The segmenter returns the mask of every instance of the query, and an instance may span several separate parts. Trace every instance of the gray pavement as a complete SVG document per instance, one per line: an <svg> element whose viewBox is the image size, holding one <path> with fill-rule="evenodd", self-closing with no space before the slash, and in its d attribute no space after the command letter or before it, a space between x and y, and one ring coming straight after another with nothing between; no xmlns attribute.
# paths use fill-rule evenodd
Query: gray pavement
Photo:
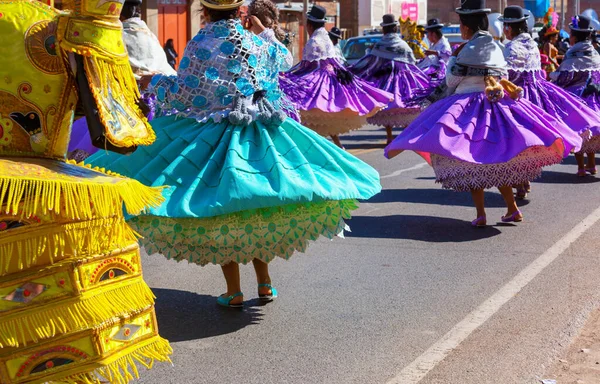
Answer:
<svg viewBox="0 0 600 384"><path fill-rule="evenodd" d="M375 383L386 383L421 354L600 205L599 178L576 179L574 157L548 169L533 186L532 198L521 203L526 221L517 225L495 225L504 211L502 198L496 190L485 193L489 228L472 230L469 222L476 217L469 194L446 191L434 183L433 171L414 153L405 153L390 161L383 157L384 131L368 127L341 138L348 149L380 171L384 192L361 205L349 223L352 229L345 239L321 240L312 244L305 254L297 254L288 261L276 260L271 265L272 277L281 297L265 307L258 303L252 266L242 268L246 306L243 312L216 307L215 298L226 289L219 266L200 267L168 261L157 255L143 257L145 277L157 296L156 308L161 334L172 342L174 366L159 364L151 371L142 373L142 383ZM599 303L598 225L592 227L544 271L437 365L421 383L536 383L551 360L567 346L591 309ZM398 170L414 169L388 178Z"/></svg>

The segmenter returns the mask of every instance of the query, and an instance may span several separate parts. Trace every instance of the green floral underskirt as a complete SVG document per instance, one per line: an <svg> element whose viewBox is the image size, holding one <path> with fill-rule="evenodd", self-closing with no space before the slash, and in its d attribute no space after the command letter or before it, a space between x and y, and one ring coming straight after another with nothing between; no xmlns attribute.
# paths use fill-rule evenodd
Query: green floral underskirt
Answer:
<svg viewBox="0 0 600 384"><path fill-rule="evenodd" d="M351 211L358 208L358 202L352 199L338 201L313 202L244 211L232 214L206 218L174 218L154 216L141 216L133 218L129 222L133 228L143 236L142 243L148 254L160 253L169 259L183 260L200 265L213 264L223 265L233 262L245 264L256 258L268 263L276 257L287 259L296 251L305 252L309 241L316 240L320 235L331 239L335 236L343 236L343 231L349 229L343 220L351 218Z"/></svg>

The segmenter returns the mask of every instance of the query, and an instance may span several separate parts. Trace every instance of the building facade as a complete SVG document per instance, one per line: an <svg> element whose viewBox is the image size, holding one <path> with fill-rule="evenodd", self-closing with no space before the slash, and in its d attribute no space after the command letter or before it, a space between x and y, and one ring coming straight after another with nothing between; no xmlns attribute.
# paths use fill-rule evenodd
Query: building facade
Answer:
<svg viewBox="0 0 600 384"><path fill-rule="evenodd" d="M428 0L428 14L429 18L438 18L444 23L450 23L455 24L459 22L458 15L453 11L460 6L460 0ZM568 25L572 17L578 13L576 9L577 3L575 0L550 0L550 6L554 7L560 16L561 9L564 9L565 16L564 21L564 29L568 31ZM487 5L494 12L501 12L507 5L514 5L525 6L525 0L488 0ZM579 13L590 8L600 12L600 0L579 0ZM559 27L562 25L559 20Z"/></svg>

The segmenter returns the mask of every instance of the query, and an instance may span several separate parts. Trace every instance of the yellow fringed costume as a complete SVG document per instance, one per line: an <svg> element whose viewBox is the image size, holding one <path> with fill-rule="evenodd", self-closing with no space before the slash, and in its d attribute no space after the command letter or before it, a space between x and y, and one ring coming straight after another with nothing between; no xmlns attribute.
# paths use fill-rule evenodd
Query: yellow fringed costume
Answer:
<svg viewBox="0 0 600 384"><path fill-rule="evenodd" d="M416 59L419 60L425 57L425 50L427 49L423 41L423 33L419 31L417 23L413 21L409 18L403 19L405 18L399 17L400 32L404 39L411 48Z"/></svg>
<svg viewBox="0 0 600 384"><path fill-rule="evenodd" d="M0 0L0 153L0 383L125 383L138 375L136 363L151 367L154 361L167 361L172 348L158 335L152 293L143 280L137 236L124 221L123 206L131 215L162 202L161 192L120 176L65 161L71 125L79 94L73 69L75 53L82 59L97 113L109 142L115 146L128 147L151 143L155 136L137 106L137 87L129 66L118 21L121 3L107 0L81 1L66 6L73 10L64 14L35 0Z"/></svg>

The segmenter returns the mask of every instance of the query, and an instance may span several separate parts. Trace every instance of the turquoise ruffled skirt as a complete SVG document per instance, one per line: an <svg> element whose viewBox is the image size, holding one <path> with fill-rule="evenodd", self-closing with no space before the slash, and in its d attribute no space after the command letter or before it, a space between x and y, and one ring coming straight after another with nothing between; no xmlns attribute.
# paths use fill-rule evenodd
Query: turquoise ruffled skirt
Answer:
<svg viewBox="0 0 600 384"><path fill-rule="evenodd" d="M131 224L143 237L142 242L149 253L161 253L167 257L203 265L210 263L225 265L230 262L246 263L255 258L268 262L276 256L288 258L296 251L305 251L308 242L322 235L329 238L342 234L346 226L344 222L357 207L357 200L370 198L381 190L378 173L370 166L339 148L311 130L288 118L279 126L267 126L257 121L246 127L233 125L227 121L199 123L192 119L170 116L153 120L152 125L158 138L151 147L141 147L129 157L100 151L88 159L90 163L138 180L149 186L170 186L164 193L166 201L146 214L129 220Z"/></svg>

